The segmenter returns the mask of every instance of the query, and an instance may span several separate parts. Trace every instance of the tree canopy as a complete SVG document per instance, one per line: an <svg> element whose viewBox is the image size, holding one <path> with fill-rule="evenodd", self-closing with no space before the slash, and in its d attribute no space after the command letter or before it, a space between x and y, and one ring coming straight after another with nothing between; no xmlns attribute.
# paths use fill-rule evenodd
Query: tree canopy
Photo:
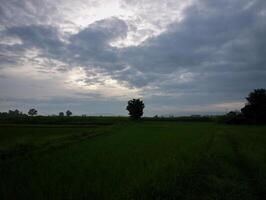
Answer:
<svg viewBox="0 0 266 200"><path fill-rule="evenodd" d="M28 111L28 115L32 116L37 115L38 111L36 109L32 108Z"/></svg>
<svg viewBox="0 0 266 200"><path fill-rule="evenodd" d="M266 90L264 89L255 89L254 91L250 93L248 97L246 98L248 102L246 103L245 107L242 108L241 111L245 118L246 118L251 121L256 122L266 122Z"/></svg>
<svg viewBox="0 0 266 200"><path fill-rule="evenodd" d="M68 117L72 115L72 112L69 110L66 111L66 116L68 116Z"/></svg>
<svg viewBox="0 0 266 200"><path fill-rule="evenodd" d="M131 99L133 100L129 100L128 103L127 108L126 108L129 112L130 117L133 119L140 119L143 114L143 110L145 106L143 102L139 99Z"/></svg>

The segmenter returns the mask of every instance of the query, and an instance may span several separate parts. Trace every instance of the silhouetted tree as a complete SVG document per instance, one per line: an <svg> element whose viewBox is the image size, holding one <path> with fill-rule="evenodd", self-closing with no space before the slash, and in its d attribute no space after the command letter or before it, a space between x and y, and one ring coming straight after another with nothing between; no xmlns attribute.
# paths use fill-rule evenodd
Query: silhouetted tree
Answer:
<svg viewBox="0 0 266 200"><path fill-rule="evenodd" d="M59 116L62 117L64 116L64 112L59 112Z"/></svg>
<svg viewBox="0 0 266 200"><path fill-rule="evenodd" d="M39 112L35 109L33 108L28 111L28 115L32 116L37 115L37 112Z"/></svg>
<svg viewBox="0 0 266 200"><path fill-rule="evenodd" d="M144 105L143 101L142 101L139 99L133 99L129 101L128 100L128 104L126 109L129 111L129 114L132 119L140 119L143 114L143 110L145 106Z"/></svg>
<svg viewBox="0 0 266 200"><path fill-rule="evenodd" d="M66 112L66 116L68 116L68 117L72 115L72 112L68 110Z"/></svg>
<svg viewBox="0 0 266 200"><path fill-rule="evenodd" d="M18 116L23 115L23 113L16 109L17 110L12 111L14 110L9 110L8 115L14 117Z"/></svg>
<svg viewBox="0 0 266 200"><path fill-rule="evenodd" d="M266 122L266 90L264 89L255 89L254 91L250 93L248 97L246 98L248 102L245 106L245 107L241 109L241 111L245 118L254 122Z"/></svg>

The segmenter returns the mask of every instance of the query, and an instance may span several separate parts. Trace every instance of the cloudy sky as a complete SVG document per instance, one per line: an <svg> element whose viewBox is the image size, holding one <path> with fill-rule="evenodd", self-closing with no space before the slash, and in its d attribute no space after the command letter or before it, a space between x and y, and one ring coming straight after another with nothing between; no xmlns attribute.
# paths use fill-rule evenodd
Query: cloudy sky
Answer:
<svg viewBox="0 0 266 200"><path fill-rule="evenodd" d="M233 109L238 109L244 105L245 97L253 88L266 88L266 0L101 0L0 0L0 111L6 111L17 108L24 111L34 106L42 114L53 114L69 109L75 114L108 115L126 115L126 102L131 98L142 98L146 105L145 112L146 116L171 114L176 115L223 113Z"/></svg>

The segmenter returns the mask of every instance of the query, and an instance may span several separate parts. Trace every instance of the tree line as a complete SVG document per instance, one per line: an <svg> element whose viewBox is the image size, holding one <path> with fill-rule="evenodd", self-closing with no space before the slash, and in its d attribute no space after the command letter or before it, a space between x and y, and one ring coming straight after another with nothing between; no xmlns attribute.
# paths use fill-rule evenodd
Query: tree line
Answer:
<svg viewBox="0 0 266 200"><path fill-rule="evenodd" d="M33 108L32 108L30 109L29 110L27 114L26 114L21 111L17 110L19 109L11 110L7 111L9 112L0 112L0 117L15 117L30 116L34 117L32 116L37 116L38 114L38 113L37 109ZM72 116L72 112L69 110L68 109L65 113L63 112L59 112L58 116L62 117L67 116L69 117Z"/></svg>
<svg viewBox="0 0 266 200"><path fill-rule="evenodd" d="M256 89L249 93L248 97L246 97L247 102L243 108L239 111L231 111L222 117L222 122L229 123L266 123L266 89ZM140 120L143 115L145 106L143 101L139 99L133 99L128 101L126 109L129 115L132 120ZM34 116L38 115L38 111L34 108L32 108L28 111L28 115L25 114L18 110L9 110L8 112L0 113L0 117L9 117L30 116ZM72 116L72 113L69 109L65 112L59 112L58 116L61 117L68 116L68 117Z"/></svg>
<svg viewBox="0 0 266 200"><path fill-rule="evenodd" d="M244 107L239 111L231 111L225 115L223 117L221 121L225 122L226 123L252 123L257 124L262 123L266 123L266 90L264 89L255 89L255 90L249 93L248 97L246 97L247 102L246 103ZM126 109L127 109L131 118L135 120L140 119L143 114L143 110L145 106L143 102L139 99L133 99L129 101L128 100L128 105Z"/></svg>

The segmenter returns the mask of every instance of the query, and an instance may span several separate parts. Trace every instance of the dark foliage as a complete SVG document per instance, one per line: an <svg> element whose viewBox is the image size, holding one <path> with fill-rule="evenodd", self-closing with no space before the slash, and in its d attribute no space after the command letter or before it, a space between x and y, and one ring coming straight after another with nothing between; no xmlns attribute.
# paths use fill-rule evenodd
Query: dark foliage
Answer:
<svg viewBox="0 0 266 200"><path fill-rule="evenodd" d="M38 111L35 109L33 108L28 111L28 115L32 116L37 115Z"/></svg>
<svg viewBox="0 0 266 200"><path fill-rule="evenodd" d="M66 116L68 116L68 117L72 115L72 112L68 110L66 112Z"/></svg>
<svg viewBox="0 0 266 200"><path fill-rule="evenodd" d="M3 117L0 112L0 124L15 124L36 125L48 125L46 124L53 125L102 125L110 125L116 123L123 123L128 121L128 117L109 117L89 116L84 117L80 116L65 117L55 116L40 116L30 117L27 115L23 115L19 117Z"/></svg>
<svg viewBox="0 0 266 200"><path fill-rule="evenodd" d="M24 114L20 111L16 109L17 110L12 111L14 110L10 110L7 112L0 112L0 117L3 118L9 118L20 117L24 117L27 115L25 114Z"/></svg>
<svg viewBox="0 0 266 200"><path fill-rule="evenodd" d="M218 119L221 123L222 122L230 124L251 124L266 123L266 90L264 89L255 89L254 91L250 93L248 97L246 98L248 102L246 104L241 110L241 112L237 111L232 111Z"/></svg>
<svg viewBox="0 0 266 200"><path fill-rule="evenodd" d="M144 105L143 101L142 101L139 99L133 99L129 101L128 100L128 104L126 109L129 111L129 114L132 119L140 119L143 114L143 110L145 106Z"/></svg>
<svg viewBox="0 0 266 200"><path fill-rule="evenodd" d="M59 116L62 117L64 117L64 112L59 112Z"/></svg>
<svg viewBox="0 0 266 200"><path fill-rule="evenodd" d="M220 122L230 124L242 124L246 122L246 119L241 112L237 111L231 111L225 115L220 117L219 119L218 117L218 122Z"/></svg>
<svg viewBox="0 0 266 200"><path fill-rule="evenodd" d="M177 122L211 122L216 121L216 117L218 116L203 116L199 115L183 116L161 116L155 115L155 116L151 118L152 117L144 117L143 120L146 121L160 121Z"/></svg>
<svg viewBox="0 0 266 200"><path fill-rule="evenodd" d="M241 109L241 111L243 115L248 121L258 123L265 123L266 121L266 90L264 89L255 89L254 91L250 93L248 97L246 98L248 102L245 106L245 107Z"/></svg>

